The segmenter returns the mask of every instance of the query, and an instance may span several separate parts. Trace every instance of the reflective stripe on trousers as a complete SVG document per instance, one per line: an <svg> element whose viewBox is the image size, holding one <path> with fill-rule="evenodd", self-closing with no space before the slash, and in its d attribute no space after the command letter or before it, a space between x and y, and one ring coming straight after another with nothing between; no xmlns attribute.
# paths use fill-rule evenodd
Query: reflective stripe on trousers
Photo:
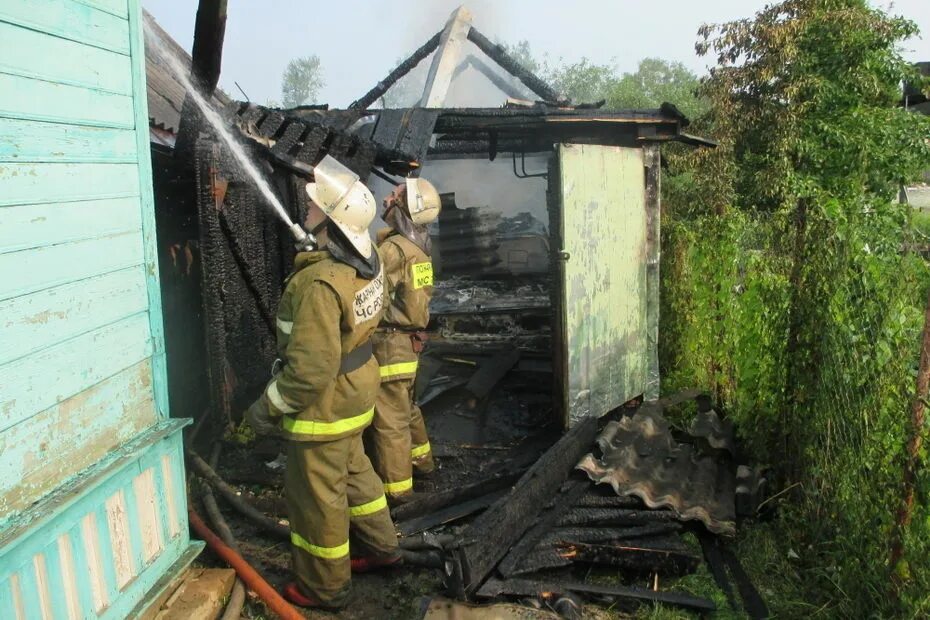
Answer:
<svg viewBox="0 0 930 620"><path fill-rule="evenodd" d="M431 451L431 447L429 442L427 442L419 446L413 447L411 450L411 458L416 459L428 455Z"/></svg>
<svg viewBox="0 0 930 620"><path fill-rule="evenodd" d="M373 514L387 507L386 495L381 495L380 497L372 501L356 506L350 506L349 511L350 517L361 517Z"/></svg>
<svg viewBox="0 0 930 620"><path fill-rule="evenodd" d="M384 491L389 494L400 494L413 489L413 480L412 477L398 482L384 482Z"/></svg>
<svg viewBox="0 0 930 620"><path fill-rule="evenodd" d="M416 372L418 367L418 361L405 362L380 366L379 372L382 379L389 378L394 376L412 374Z"/></svg>
<svg viewBox="0 0 930 620"><path fill-rule="evenodd" d="M291 531L290 538L293 545L306 551L314 556L325 559L338 559L349 555L349 541L335 547L323 547L314 545L305 539L296 532Z"/></svg>
<svg viewBox="0 0 930 620"><path fill-rule="evenodd" d="M374 416L375 411L373 407L360 415L332 422L322 422L310 420L300 420L285 415L282 423L284 430L295 434L318 435L337 435L355 430L362 429L370 424Z"/></svg>

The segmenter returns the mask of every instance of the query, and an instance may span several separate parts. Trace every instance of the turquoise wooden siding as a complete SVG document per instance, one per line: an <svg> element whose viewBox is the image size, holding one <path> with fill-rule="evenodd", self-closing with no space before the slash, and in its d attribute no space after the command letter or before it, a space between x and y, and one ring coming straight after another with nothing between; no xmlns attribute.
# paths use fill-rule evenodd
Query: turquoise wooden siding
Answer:
<svg viewBox="0 0 930 620"><path fill-rule="evenodd" d="M563 144L559 146L563 250L569 254L563 265L564 272L562 313L567 365L564 408L568 425L587 415L600 416L645 392L647 377L647 244L643 149L592 145Z"/></svg>
<svg viewBox="0 0 930 620"><path fill-rule="evenodd" d="M168 415L164 396L164 359L154 231L142 45L135 0L130 13L127 1L34 0L0 3L0 328L0 446L0 524L14 517L26 507L136 433ZM74 452L36 448L54 445L50 431L57 437L72 433L84 441ZM132 402L133 407L114 407L110 400ZM152 373L141 386L139 368ZM65 411L81 412L70 423ZM97 403L96 414L88 410L88 402Z"/></svg>
<svg viewBox="0 0 930 620"><path fill-rule="evenodd" d="M157 262L140 8L137 0L13 0L0 2L0 618L125 618L167 571L188 561L195 550L187 531L180 421L168 419L164 344Z"/></svg>

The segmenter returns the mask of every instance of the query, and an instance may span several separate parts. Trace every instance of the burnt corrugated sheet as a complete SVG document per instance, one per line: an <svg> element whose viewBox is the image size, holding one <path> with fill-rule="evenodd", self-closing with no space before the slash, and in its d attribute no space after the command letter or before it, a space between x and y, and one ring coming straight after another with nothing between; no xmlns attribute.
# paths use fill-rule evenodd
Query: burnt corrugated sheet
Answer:
<svg viewBox="0 0 930 620"><path fill-rule="evenodd" d="M676 442L672 437L668 423L657 410L644 407L634 415L607 424L597 441L602 455L599 459L592 454L586 455L578 465L597 484L610 484L618 495L638 496L649 508L668 507L675 511L682 520L699 520L712 532L725 535L735 535L735 477L732 464L728 459L720 459L702 454L692 444Z"/></svg>

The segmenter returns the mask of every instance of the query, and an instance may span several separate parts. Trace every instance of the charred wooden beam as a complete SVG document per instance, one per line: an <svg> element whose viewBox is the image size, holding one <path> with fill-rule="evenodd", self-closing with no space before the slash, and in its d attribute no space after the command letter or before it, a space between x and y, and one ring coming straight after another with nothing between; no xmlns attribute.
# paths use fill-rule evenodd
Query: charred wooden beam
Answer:
<svg viewBox="0 0 930 620"><path fill-rule="evenodd" d="M700 563L700 558L688 552L687 548L679 542L677 545L662 540L661 544L637 546L577 543L565 543L557 546L557 553L573 562L586 563L618 567L625 570L646 573L656 572L661 574L679 576L692 573Z"/></svg>
<svg viewBox="0 0 930 620"><path fill-rule="evenodd" d="M494 44L475 28L471 27L468 33L468 40L472 41L478 48L505 70L516 77L532 91L546 102L562 105L566 105L570 103L568 99L560 95L555 90L526 68L506 51L503 46Z"/></svg>
<svg viewBox="0 0 930 620"><path fill-rule="evenodd" d="M192 50L191 81L193 85L205 99L209 100L216 88L220 75L227 14L227 0L200 0L196 15ZM190 154L200 121L200 114L190 96L186 94L182 107L181 115L175 147L177 152Z"/></svg>
<svg viewBox="0 0 930 620"><path fill-rule="evenodd" d="M391 510L391 514L395 522L412 519L418 516L434 512L460 502L484 496L490 493L512 486L525 471L525 467L517 470L498 473L486 479L465 486L427 495L396 507Z"/></svg>
<svg viewBox="0 0 930 620"><path fill-rule="evenodd" d="M540 541L540 545L552 545L560 541L573 542L593 543L613 541L631 541L640 537L656 536L680 532L682 528L681 524L674 522L661 522L629 527L561 527L550 530Z"/></svg>
<svg viewBox="0 0 930 620"><path fill-rule="evenodd" d="M576 503L576 507L601 508L629 508L627 509L640 508L643 506L643 502L639 499L635 497L610 495L599 495L590 493L583 497Z"/></svg>
<svg viewBox="0 0 930 620"><path fill-rule="evenodd" d="M398 66L373 88L359 99L349 105L349 109L365 110L386 93L388 89L408 73L439 46L442 31L439 31L409 57Z"/></svg>
<svg viewBox="0 0 930 620"><path fill-rule="evenodd" d="M547 534L562 514L571 508L575 501L586 492L590 486L590 482L586 480L573 480L568 488L557 497L555 502L508 553L498 566L498 570L505 578L514 575L516 570L525 556L530 553Z"/></svg>
<svg viewBox="0 0 930 620"><path fill-rule="evenodd" d="M657 567L663 559L654 557L666 553L686 553L687 549L676 536L649 537L618 541L608 545L567 542L545 543L538 546L525 556L520 563L511 570L511 576L524 575L542 570L568 566L577 563L595 563L612 565L634 572L647 572L651 570L677 575L676 570L663 565L661 571ZM618 547L624 549L648 550L647 553L627 553L614 549ZM576 547L590 547L582 552L577 552Z"/></svg>
<svg viewBox="0 0 930 620"><path fill-rule="evenodd" d="M665 592L622 586L605 586L568 581L558 582L521 579L512 579L506 580L490 579L478 592L478 596L485 598L492 598L500 596L538 596L548 593L562 593L573 592L579 594L587 594L639 603L659 603L681 607L701 612L712 612L717 610L713 601L683 592Z"/></svg>
<svg viewBox="0 0 930 620"><path fill-rule="evenodd" d="M227 0L200 0L196 14L194 34L192 49L192 76L196 85L206 97L210 96L216 88L220 75L227 14Z"/></svg>
<svg viewBox="0 0 930 620"><path fill-rule="evenodd" d="M440 525L451 523L473 514L490 506L507 494L508 489L502 489L497 491L444 508L435 512L402 522L396 525L397 532L402 536L407 536L419 533Z"/></svg>
<svg viewBox="0 0 930 620"><path fill-rule="evenodd" d="M607 508L574 508L563 516L556 525L561 526L606 524L615 525L639 525L649 523L677 520L677 516L674 512L667 510L646 510Z"/></svg>
<svg viewBox="0 0 930 620"><path fill-rule="evenodd" d="M474 594L500 560L530 527L540 511L557 491L582 456L593 444L597 430L597 419L585 418L561 437L528 471L510 492L474 521L465 532L464 537L474 541L454 551L448 556L445 568L446 585L456 595L461 597Z"/></svg>

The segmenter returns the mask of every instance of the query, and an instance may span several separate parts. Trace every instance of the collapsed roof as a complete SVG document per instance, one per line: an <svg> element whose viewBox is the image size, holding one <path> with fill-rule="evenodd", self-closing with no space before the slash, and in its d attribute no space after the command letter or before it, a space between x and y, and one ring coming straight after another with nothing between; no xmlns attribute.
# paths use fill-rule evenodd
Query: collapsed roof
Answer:
<svg viewBox="0 0 930 620"><path fill-rule="evenodd" d="M396 173L404 173L429 156L484 154L493 160L499 152L524 153L549 149L554 142L591 140L599 143L631 146L653 141L677 141L699 146L715 146L715 142L685 133L689 121L673 104L664 103L657 109L603 110L603 102L574 104L470 25L472 16L461 6L442 29L368 92L344 110L330 110L325 106L303 106L289 110L277 110L243 102L227 107L232 118L247 137L268 147L280 164L293 164L295 159L307 162L305 144L319 139L322 127L331 132L345 132L357 138L359 144L371 141L376 151L373 163ZM503 107L446 107L446 95L453 81L469 67L488 78L507 99ZM394 109L370 108L404 77L428 58L432 57L422 96L415 107ZM486 58L464 53L465 43L474 45ZM518 99L514 96L530 92L537 100Z"/></svg>

